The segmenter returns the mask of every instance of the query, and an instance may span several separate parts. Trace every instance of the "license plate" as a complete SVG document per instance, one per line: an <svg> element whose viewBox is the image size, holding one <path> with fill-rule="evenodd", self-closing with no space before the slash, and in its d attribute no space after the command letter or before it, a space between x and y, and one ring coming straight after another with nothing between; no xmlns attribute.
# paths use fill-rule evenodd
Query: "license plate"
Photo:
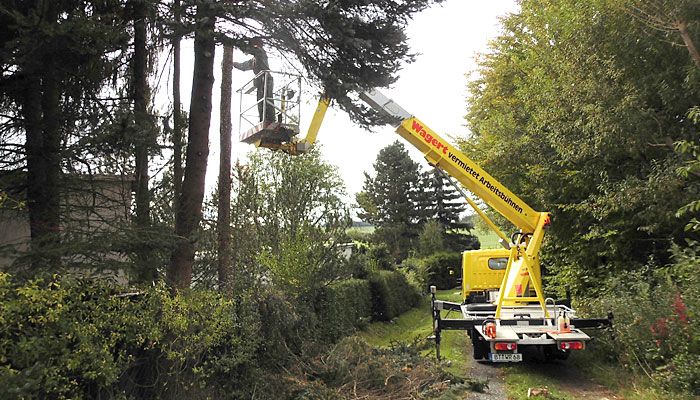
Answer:
<svg viewBox="0 0 700 400"><path fill-rule="evenodd" d="M493 362L521 362L522 360L522 354L518 353L509 353L503 354L495 353L497 354L491 353L490 354L490 361Z"/></svg>

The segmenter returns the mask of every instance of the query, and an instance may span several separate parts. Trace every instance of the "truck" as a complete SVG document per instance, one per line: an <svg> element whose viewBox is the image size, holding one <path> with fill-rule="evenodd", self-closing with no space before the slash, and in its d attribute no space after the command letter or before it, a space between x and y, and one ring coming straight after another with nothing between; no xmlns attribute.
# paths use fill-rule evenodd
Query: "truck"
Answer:
<svg viewBox="0 0 700 400"><path fill-rule="evenodd" d="M581 329L588 328L600 328L612 325L613 315L608 313L607 318L580 318L571 306L570 300L558 300L544 297L539 254L545 233L552 223L550 213L535 210L468 157L459 149L431 129L423 122L374 88L359 94L360 98L393 125L396 133L420 151L428 163L442 173L461 194L474 210L497 235L503 248L465 251L462 258L462 303L437 300L435 287L431 287L431 308L436 354L439 359L443 330L465 330L471 339L474 359L495 362L521 362L525 353L536 353L547 359L566 359L571 352L584 350L591 337ZM298 119L284 117L283 111L292 109L289 97L280 96L276 102L280 115L277 123L260 123L241 133L241 141L295 155L304 153L313 145L330 100L322 95L305 138L300 139L296 137ZM465 191L464 187L515 226L514 233L507 237ZM443 312L459 314L460 318L443 318ZM245 93L245 87L238 92Z"/></svg>

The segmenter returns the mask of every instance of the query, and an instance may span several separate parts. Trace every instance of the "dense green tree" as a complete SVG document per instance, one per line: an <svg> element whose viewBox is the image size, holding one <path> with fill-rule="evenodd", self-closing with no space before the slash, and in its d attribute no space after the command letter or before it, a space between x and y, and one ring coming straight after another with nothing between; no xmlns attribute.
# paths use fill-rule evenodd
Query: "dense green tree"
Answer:
<svg viewBox="0 0 700 400"><path fill-rule="evenodd" d="M440 1L409 0L398 3L385 0L354 2L341 1L319 2L306 0L243 2L198 2L191 24L195 27L195 60L193 82L193 97L198 100L191 102L186 163L182 188L177 206L175 232L179 239L168 267L167 280L175 288L189 287L195 251L195 232L201 218L201 209L208 152L208 131L211 109L211 92L213 76L213 59L216 40L244 50L253 38L263 38L266 45L274 47L299 61L310 79L320 84L327 95L334 99L355 120L364 125L383 122L376 113L365 107L350 93L364 88L386 86L395 81L401 62L410 62L413 56L409 52L404 31L412 14Z"/></svg>
<svg viewBox="0 0 700 400"><path fill-rule="evenodd" d="M349 210L344 201L345 189L335 167L323 161L318 148L301 156L295 156L263 150L251 154L245 165L239 164L233 168L232 239L230 246L232 265L231 273L232 287L242 291L245 285L260 287L260 281L270 279L289 294L307 300L317 289L344 276L344 263L340 256L346 237L345 231L350 225ZM209 259L198 263L200 270L194 275L204 284L213 286L216 274L215 269L211 267L218 251L216 241L212 236L216 230L211 206L207 215L203 250Z"/></svg>
<svg viewBox="0 0 700 400"><path fill-rule="evenodd" d="M362 192L358 194L356 199L361 210L360 218L375 225L376 229L374 235L377 240L386 244L395 260L400 260L406 257L414 239L418 236L421 222L425 221L421 198L424 192L421 183L421 176L418 164L411 159L403 144L396 141L380 151L374 164L375 177L365 174L365 181Z"/></svg>
<svg viewBox="0 0 700 400"><path fill-rule="evenodd" d="M682 46L669 46L667 41L681 41L679 35L653 29L626 13L623 1L598 0L584 3L576 1L522 1L521 12L504 19L504 33L492 43L492 52L481 59L480 78L471 85L471 105L467 119L474 137L462 147L490 172L535 208L553 212L553 223L544 261L557 272L560 280L581 291L599 286L604 278L625 269L635 269L651 260L664 264L669 261L671 242L683 238L683 225L675 216L675 210L697 197L697 192L675 173L681 159L673 149L673 142L685 140L697 141L697 131L686 116L700 94L700 79L687 50Z"/></svg>
<svg viewBox="0 0 700 400"><path fill-rule="evenodd" d="M449 248L454 251L461 251L479 248L478 239L467 232L474 227L459 217L466 209L466 205L462 196L452 185L445 174L436 169L431 170L424 172L422 179L422 192L419 196L419 208L425 221L429 223L434 220L440 228L440 239L435 239L443 242L443 249ZM426 224L421 232L420 246L425 242L431 240L426 237L429 232L435 232L435 225L429 228Z"/></svg>
<svg viewBox="0 0 700 400"><path fill-rule="evenodd" d="M5 166L5 172L26 169L25 183L33 250L40 252L53 248L53 255L39 256L35 265L56 266L60 261L54 248L59 241L60 208L59 191L64 164L63 155L66 144L75 139L76 131L89 122L95 122L95 98L118 67L118 63L128 42L123 4L118 1L103 1L93 4L81 1L67 1L61 2L36 0L23 2L3 1L0 6L0 68L3 72L0 82L0 109L5 117L0 134L4 160L8 151L13 164Z"/></svg>
<svg viewBox="0 0 700 400"><path fill-rule="evenodd" d="M427 198L428 202L425 207L426 214L428 219L436 221L447 229L471 228L460 220L460 214L466 210L466 205L461 195L449 182L446 176L435 168L431 171L425 172L423 178L424 191L428 194Z"/></svg>

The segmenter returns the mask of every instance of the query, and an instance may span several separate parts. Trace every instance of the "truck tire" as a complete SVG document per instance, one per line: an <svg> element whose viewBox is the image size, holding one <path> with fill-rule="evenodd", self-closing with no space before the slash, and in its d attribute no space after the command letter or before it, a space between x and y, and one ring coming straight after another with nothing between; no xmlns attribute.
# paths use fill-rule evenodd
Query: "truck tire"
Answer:
<svg viewBox="0 0 700 400"><path fill-rule="evenodd" d="M473 328L470 335L472 339L473 353L473 358L476 360L480 360L484 359L488 357L489 349L489 345L478 332Z"/></svg>
<svg viewBox="0 0 700 400"><path fill-rule="evenodd" d="M545 362L549 362L562 360L566 360L569 356L570 352L560 350L554 345L547 345L549 346L544 346L542 350L543 356Z"/></svg>

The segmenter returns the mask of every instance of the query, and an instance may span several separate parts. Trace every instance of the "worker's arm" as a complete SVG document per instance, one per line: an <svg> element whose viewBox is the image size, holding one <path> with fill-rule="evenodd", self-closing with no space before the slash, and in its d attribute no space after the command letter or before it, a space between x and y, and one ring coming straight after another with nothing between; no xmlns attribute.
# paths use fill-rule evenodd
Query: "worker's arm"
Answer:
<svg viewBox="0 0 700 400"><path fill-rule="evenodd" d="M255 62L255 58L252 58L248 60L243 62L234 62L233 65L236 69L244 71L252 70Z"/></svg>

